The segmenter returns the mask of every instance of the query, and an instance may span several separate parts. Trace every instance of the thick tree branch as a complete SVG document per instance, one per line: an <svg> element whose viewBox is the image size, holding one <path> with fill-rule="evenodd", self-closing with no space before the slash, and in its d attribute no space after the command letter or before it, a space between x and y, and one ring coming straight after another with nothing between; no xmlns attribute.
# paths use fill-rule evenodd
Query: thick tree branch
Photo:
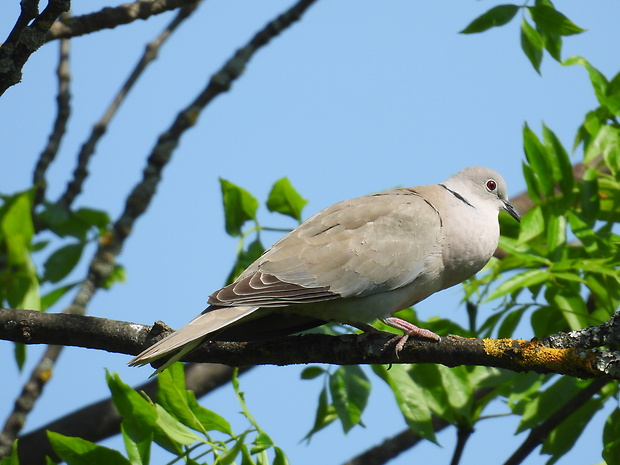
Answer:
<svg viewBox="0 0 620 465"><path fill-rule="evenodd" d="M38 1L27 0L21 2L22 11L14 27L6 41L0 47L0 96L9 88L21 81L22 68L31 55L44 43L46 35L54 22L62 13L69 11L70 7L70 0L49 0L47 7L38 15Z"/></svg>
<svg viewBox="0 0 620 465"><path fill-rule="evenodd" d="M196 0L138 0L138 1L117 6L118 7L106 7L99 11L85 15L72 17L66 20L60 21L56 21L51 27L45 39L46 42L62 38L68 38L75 37L106 29L111 29L120 25L129 24L138 19L145 20L153 16L186 6L196 2Z"/></svg>
<svg viewBox="0 0 620 465"><path fill-rule="evenodd" d="M620 379L620 356L618 352L604 350L590 351L577 348L551 348L536 340L529 341L516 339L467 339L449 335L440 342L411 340L397 356L394 347L396 336L378 331L357 335L330 336L319 334L310 334L260 342L207 342L186 357L185 361L208 363L220 363L232 366L242 366L268 364L279 365L321 363L344 365L373 364L436 363L448 366L473 365L508 369L517 372L534 371L540 373L555 373L586 378ZM152 327L132 323L80 315L50 314L25 310L0 309L0 338L28 344L58 344L105 350L111 352L135 355L145 347L145 342L160 338L170 329L159 323Z"/></svg>

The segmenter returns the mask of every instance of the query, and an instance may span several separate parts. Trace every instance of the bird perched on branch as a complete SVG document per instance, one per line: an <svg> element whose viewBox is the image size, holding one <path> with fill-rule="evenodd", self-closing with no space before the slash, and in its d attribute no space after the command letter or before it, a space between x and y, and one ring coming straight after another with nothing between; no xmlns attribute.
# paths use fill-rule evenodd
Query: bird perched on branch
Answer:
<svg viewBox="0 0 620 465"><path fill-rule="evenodd" d="M156 373L183 357L205 340L234 341L265 340L302 331L330 322L344 323L366 330L376 318L404 332L395 349L400 350L410 335L440 341L439 335L390 315L419 302L437 291L451 287L474 275L489 261L497 247L499 238L498 212L504 211L520 222L520 217L508 200L506 184L498 172L482 167L468 167L439 184L393 189L336 203L317 213L278 241L253 263L231 284L211 294L208 308L185 326L145 350L129 362L131 366L148 364L162 357L173 355Z"/></svg>

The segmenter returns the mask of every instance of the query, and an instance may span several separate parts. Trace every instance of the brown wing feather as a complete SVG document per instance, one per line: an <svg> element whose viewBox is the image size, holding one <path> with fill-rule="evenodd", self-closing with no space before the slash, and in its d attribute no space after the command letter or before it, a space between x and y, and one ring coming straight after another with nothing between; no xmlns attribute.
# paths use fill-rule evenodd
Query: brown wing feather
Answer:
<svg viewBox="0 0 620 465"><path fill-rule="evenodd" d="M278 241L256 261L233 283L212 294L208 303L214 306L252 305L262 307L280 307L293 304L319 302L341 298L363 296L396 289L413 281L424 268L428 257L439 252L441 225L436 211L417 192L410 189L396 189L339 203L329 207L306 221L296 229ZM422 186L431 189L437 186Z"/></svg>

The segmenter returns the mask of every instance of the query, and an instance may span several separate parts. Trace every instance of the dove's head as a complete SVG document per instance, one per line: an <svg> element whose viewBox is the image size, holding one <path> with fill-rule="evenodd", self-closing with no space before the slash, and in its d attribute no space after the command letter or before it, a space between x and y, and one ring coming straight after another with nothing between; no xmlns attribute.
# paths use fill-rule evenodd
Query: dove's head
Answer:
<svg viewBox="0 0 620 465"><path fill-rule="evenodd" d="M499 211L504 211L518 221L520 221L520 217L518 213L510 203L508 197L506 183L500 174L493 170L488 168L477 166L463 169L444 182L443 185L452 191L462 196L466 201L471 202L474 207L496 208Z"/></svg>

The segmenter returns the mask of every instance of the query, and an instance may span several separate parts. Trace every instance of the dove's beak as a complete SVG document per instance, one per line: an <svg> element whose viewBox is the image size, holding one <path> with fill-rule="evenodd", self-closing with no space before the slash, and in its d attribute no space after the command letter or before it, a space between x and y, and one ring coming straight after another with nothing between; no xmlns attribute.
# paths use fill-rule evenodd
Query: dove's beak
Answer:
<svg viewBox="0 0 620 465"><path fill-rule="evenodd" d="M508 200L503 200L504 207L504 211L506 212L516 220L516 221L521 222L521 219L519 214L515 209L510 203Z"/></svg>

